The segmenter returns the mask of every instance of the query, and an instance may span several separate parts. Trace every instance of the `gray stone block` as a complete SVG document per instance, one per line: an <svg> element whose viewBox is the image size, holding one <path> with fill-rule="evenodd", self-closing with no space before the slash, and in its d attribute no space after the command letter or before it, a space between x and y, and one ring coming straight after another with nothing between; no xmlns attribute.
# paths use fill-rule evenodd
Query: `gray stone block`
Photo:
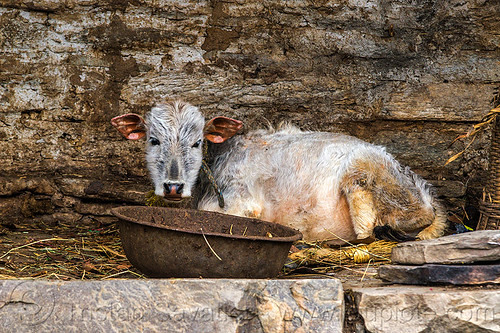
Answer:
<svg viewBox="0 0 500 333"><path fill-rule="evenodd" d="M421 266L399 265L383 265L379 267L378 274L382 279L393 283L422 285L433 284L473 285L493 283L500 284L500 264L482 265L446 265L426 264Z"/></svg>
<svg viewBox="0 0 500 333"><path fill-rule="evenodd" d="M354 295L359 313L362 317L367 331L374 333L390 333L445 332L475 333L480 332L487 333L500 332L500 289L478 288L462 289L458 288L403 286L390 286L386 287L353 289Z"/></svg>
<svg viewBox="0 0 500 333"><path fill-rule="evenodd" d="M344 309L342 285L338 279L290 280L166 279L144 280L74 281L61 282L33 280L0 280L0 320L3 332L188 332L287 332L297 330L303 332L341 332L343 324Z"/></svg>
<svg viewBox="0 0 500 333"><path fill-rule="evenodd" d="M402 264L418 265L423 264L459 264L489 261L496 261L500 260L500 230L485 230L447 236L436 239L402 243L393 248L391 258L393 263Z"/></svg>

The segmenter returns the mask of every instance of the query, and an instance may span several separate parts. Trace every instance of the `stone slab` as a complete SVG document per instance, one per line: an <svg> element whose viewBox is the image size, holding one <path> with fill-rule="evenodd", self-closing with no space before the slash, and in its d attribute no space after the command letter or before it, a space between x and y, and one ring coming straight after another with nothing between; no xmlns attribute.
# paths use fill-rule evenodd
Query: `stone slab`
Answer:
<svg viewBox="0 0 500 333"><path fill-rule="evenodd" d="M418 285L439 284L468 285L474 285L490 283L500 284L500 264L482 265L443 265L427 264L420 266L398 265L382 265L378 270L379 277L389 282L401 284L414 284Z"/></svg>
<svg viewBox="0 0 500 333"><path fill-rule="evenodd" d="M389 287L365 288L352 289L356 305L365 327L366 331L373 333L422 333L426 332L455 333L487 333L500 332L500 289L479 288L437 287L409 286L387 286Z"/></svg>
<svg viewBox="0 0 500 333"><path fill-rule="evenodd" d="M459 264L489 261L500 261L500 230L483 230L454 235L447 236L435 239L420 241L402 243L393 248L391 258L393 263L402 264L418 265L425 264Z"/></svg>
<svg viewBox="0 0 500 333"><path fill-rule="evenodd" d="M187 279L154 279L146 280L72 281L63 282L34 280L0 280L0 320L3 332L193 332L287 332L291 331L310 332L340 332L343 326L344 302L342 284L336 279L270 280Z"/></svg>

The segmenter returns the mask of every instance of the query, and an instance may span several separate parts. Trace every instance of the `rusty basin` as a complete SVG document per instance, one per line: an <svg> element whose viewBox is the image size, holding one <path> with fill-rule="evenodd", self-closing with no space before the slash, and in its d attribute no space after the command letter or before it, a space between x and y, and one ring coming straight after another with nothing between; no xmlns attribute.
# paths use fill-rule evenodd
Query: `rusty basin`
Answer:
<svg viewBox="0 0 500 333"><path fill-rule="evenodd" d="M217 278L272 278L278 275L287 257L288 252L293 242L302 238L302 234L297 230L277 224L254 219L229 215L213 212L185 209L138 206L124 206L115 208L111 212L120 219L120 235L125 253L132 265L149 277L194 277Z"/></svg>

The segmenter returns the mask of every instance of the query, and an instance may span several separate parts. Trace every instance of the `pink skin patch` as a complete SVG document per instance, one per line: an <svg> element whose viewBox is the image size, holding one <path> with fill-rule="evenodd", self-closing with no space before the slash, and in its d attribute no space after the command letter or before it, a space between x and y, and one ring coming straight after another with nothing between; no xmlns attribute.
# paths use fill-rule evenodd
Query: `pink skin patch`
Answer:
<svg viewBox="0 0 500 333"><path fill-rule="evenodd" d="M128 138L131 140L137 140L141 138L141 134L137 133L133 133L129 134Z"/></svg>
<svg viewBox="0 0 500 333"><path fill-rule="evenodd" d="M220 143L224 142L224 139L220 137L216 136L214 137L213 137L212 141L215 143Z"/></svg>

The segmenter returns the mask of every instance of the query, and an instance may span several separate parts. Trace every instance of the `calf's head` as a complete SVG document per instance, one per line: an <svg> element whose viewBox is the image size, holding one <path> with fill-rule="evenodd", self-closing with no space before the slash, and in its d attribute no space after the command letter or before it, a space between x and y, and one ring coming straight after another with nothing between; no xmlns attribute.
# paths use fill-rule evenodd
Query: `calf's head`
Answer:
<svg viewBox="0 0 500 333"><path fill-rule="evenodd" d="M183 197L189 197L196 182L203 158L203 139L216 143L221 143L233 136L242 128L242 122L226 117L216 117L206 123L198 108L180 101L155 105L144 119L136 114L128 114L116 117L111 120L112 125L127 139L134 140L145 138L147 142L146 151L146 159L151 178L155 188L155 194L162 196L170 200L179 200Z"/></svg>

